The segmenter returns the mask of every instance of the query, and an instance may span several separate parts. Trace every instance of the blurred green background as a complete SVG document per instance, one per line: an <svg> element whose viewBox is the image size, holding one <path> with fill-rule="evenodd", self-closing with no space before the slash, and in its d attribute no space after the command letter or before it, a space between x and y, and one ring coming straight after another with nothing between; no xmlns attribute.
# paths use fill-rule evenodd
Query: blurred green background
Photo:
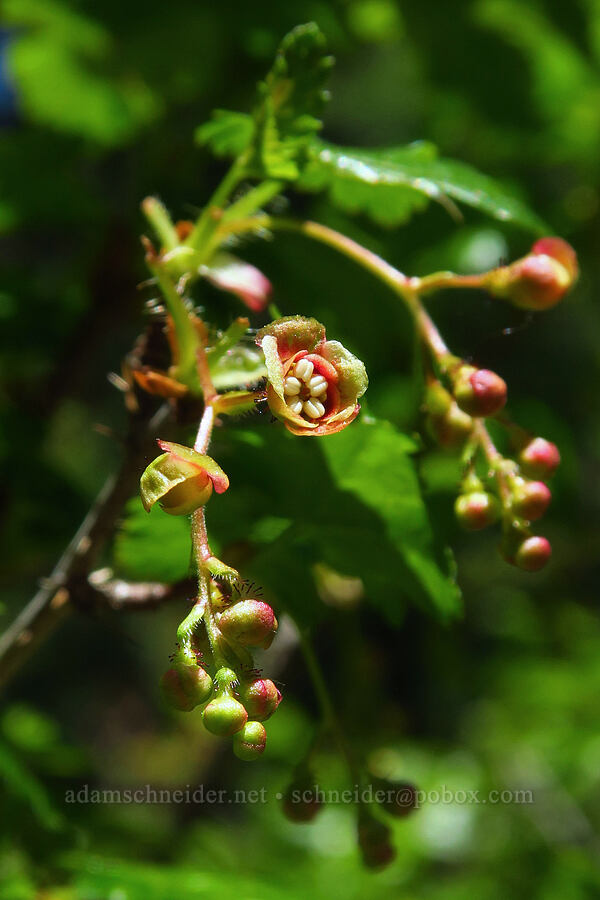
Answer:
<svg viewBox="0 0 600 900"><path fill-rule="evenodd" d="M431 311L453 349L499 371L508 382L514 418L559 444L563 457L545 530L555 547L551 567L535 577L511 569L498 560L495 534L462 537L451 518L456 472L444 456L429 453L419 464L436 535L456 550L464 616L442 625L425 610L406 608L396 629L364 602L327 613L316 643L344 724L375 774L411 780L424 790L531 789L534 804L429 804L395 826L398 860L378 875L363 871L356 851L352 808L331 804L310 826L287 823L276 800L310 739L317 707L298 650L282 645L277 664L286 699L269 725L269 748L263 760L248 767L203 733L196 718L167 713L156 691L185 603L141 615L74 616L21 671L4 696L0 724L0 897L93 900L314 897L573 900L600 896L600 624L598 618L600 467L599 353L600 321L594 288L600 276L600 3L594 0L519 2L515 0L374 0L139 3L41 0L4 0L0 38L0 276L2 509L2 625L10 621L52 566L119 456L119 444L93 428L97 424L123 429L122 399L107 381L141 329L143 312L140 200L157 192L178 219L194 216L224 168L192 144L193 130L216 107L246 109L282 35L300 21L318 21L337 59L324 136L346 145L394 145L421 138L515 187L580 256L582 277L573 295L550 314L534 318L483 297L458 293L431 299ZM276 244L248 245L244 253L271 277L282 312L315 315L366 361L371 380L367 407L412 434L416 426L410 322L383 288L325 249L283 236ZM433 206L400 229L385 231L332 210L322 197L292 199L292 209L341 228L412 274L448 267L470 272L526 252L531 237L467 211L461 227ZM266 787L269 803L241 805L65 805L65 790L96 787ZM346 774L334 749L326 745L318 756L319 785L346 786ZM240 308L207 290L204 301L212 318L225 324Z"/></svg>

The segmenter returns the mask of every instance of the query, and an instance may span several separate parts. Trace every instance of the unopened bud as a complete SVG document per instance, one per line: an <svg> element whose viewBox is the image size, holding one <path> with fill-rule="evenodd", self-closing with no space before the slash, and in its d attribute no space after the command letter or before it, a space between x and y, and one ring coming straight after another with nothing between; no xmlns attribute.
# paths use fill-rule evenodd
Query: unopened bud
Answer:
<svg viewBox="0 0 600 900"><path fill-rule="evenodd" d="M240 687L240 697L250 717L259 721L265 721L274 713L282 699L281 693L271 679L256 678L250 681L243 682Z"/></svg>
<svg viewBox="0 0 600 900"><path fill-rule="evenodd" d="M576 281L578 274L577 257L572 247L560 238L548 237L536 242L528 255L512 264L495 270L488 275L486 285L493 294L508 300L520 308L535 311L543 311L556 305Z"/></svg>
<svg viewBox="0 0 600 900"><path fill-rule="evenodd" d="M297 823L306 823L313 820L322 808L323 804L310 773L306 772L300 775L291 783L284 794L282 803L284 815L291 821Z"/></svg>
<svg viewBox="0 0 600 900"><path fill-rule="evenodd" d="M172 667L165 672L161 679L160 685L163 696L167 703L181 711L189 711L209 700L213 690L213 683L210 676L203 667L195 665L184 665L180 664Z"/></svg>
<svg viewBox="0 0 600 900"><path fill-rule="evenodd" d="M267 735L265 727L259 721L247 721L243 728L234 735L233 740L233 749L236 756L241 759L247 761L252 761L258 759L264 751L266 746Z"/></svg>
<svg viewBox="0 0 600 900"><path fill-rule="evenodd" d="M216 735L223 736L230 736L241 730L247 722L248 716L246 709L234 696L233 687L237 678L236 673L229 669L223 668L215 674L215 682L217 690L217 696L206 707L203 713L203 722L207 730Z"/></svg>
<svg viewBox="0 0 600 900"><path fill-rule="evenodd" d="M545 483L541 481L523 481L514 488L513 497L512 508L515 514L520 517L530 521L536 521L544 515L547 509L551 499L551 492Z"/></svg>
<svg viewBox="0 0 600 900"><path fill-rule="evenodd" d="M417 807L417 788L412 784L408 782L394 781L379 778L374 780L374 786L379 794L385 798L380 803L387 813L397 818L404 818L411 814Z"/></svg>
<svg viewBox="0 0 600 900"><path fill-rule="evenodd" d="M361 813L359 817L358 830L358 842L364 864L369 868L380 869L392 862L396 854L395 849L391 842L391 830L387 825L375 818L369 813Z"/></svg>
<svg viewBox="0 0 600 900"><path fill-rule="evenodd" d="M233 640L244 646L252 646L267 649L272 642L278 627L278 622L271 607L263 601L255 599L245 599L236 603L221 614L218 621L219 628L225 637Z"/></svg>
<svg viewBox="0 0 600 900"><path fill-rule="evenodd" d="M445 415L428 414L426 425L429 432L438 445L444 448L451 448L461 446L471 434L473 426L473 419L460 409L453 400Z"/></svg>
<svg viewBox="0 0 600 900"><path fill-rule="evenodd" d="M525 539L517 549L514 560L514 564L518 567L526 571L538 571L545 567L549 560L552 552L550 542L545 538L539 535L535 535Z"/></svg>
<svg viewBox="0 0 600 900"><path fill-rule="evenodd" d="M500 505L497 498L488 492L482 491L475 491L458 497L455 503L455 514L461 526L467 530L474 531L483 529L497 521L500 515Z"/></svg>
<svg viewBox="0 0 600 900"><path fill-rule="evenodd" d="M523 447L519 454L518 461L524 474L531 478L546 480L552 475L560 463L560 452L555 444L540 437L536 437Z"/></svg>
<svg viewBox="0 0 600 900"><path fill-rule="evenodd" d="M506 404L507 390L506 384L502 378L492 371L485 369L476 369L470 366L462 366L458 372L454 384L454 395L457 403L461 410L473 417L486 417L496 413Z"/></svg>

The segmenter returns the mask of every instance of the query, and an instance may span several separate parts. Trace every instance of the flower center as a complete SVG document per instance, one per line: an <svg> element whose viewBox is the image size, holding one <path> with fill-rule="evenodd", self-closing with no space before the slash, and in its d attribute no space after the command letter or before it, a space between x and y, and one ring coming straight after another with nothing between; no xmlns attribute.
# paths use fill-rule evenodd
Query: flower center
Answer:
<svg viewBox="0 0 600 900"><path fill-rule="evenodd" d="M303 358L292 367L284 381L284 392L287 406L297 415L303 415L311 419L317 419L324 415L328 383L325 377L314 373L314 364L310 361Z"/></svg>

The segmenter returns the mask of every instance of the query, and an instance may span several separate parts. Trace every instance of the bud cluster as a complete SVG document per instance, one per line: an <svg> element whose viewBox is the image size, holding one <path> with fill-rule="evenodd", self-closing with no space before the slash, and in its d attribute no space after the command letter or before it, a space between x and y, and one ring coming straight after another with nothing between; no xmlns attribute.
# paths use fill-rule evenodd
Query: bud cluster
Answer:
<svg viewBox="0 0 600 900"><path fill-rule="evenodd" d="M455 513L460 524L467 530L473 531L482 529L501 520L503 533L500 549L501 554L506 561L525 571L537 571L545 566L551 556L551 546L546 538L532 533L530 525L543 517L551 501L551 492L546 482L555 470L560 460L557 446L540 437L524 442L516 461L497 455L487 476L487 485L477 476L472 467L463 481L459 495L455 503Z"/></svg>
<svg viewBox="0 0 600 900"><path fill-rule="evenodd" d="M171 668L162 676L161 687L164 699L177 710L188 711L200 706L204 727L212 734L223 737L232 737L234 753L242 760L251 761L261 756L265 749L267 736L264 723L275 711L281 700L281 694L272 680L262 677L254 667L248 648L269 648L277 630L277 620L271 607L263 600L251 597L231 599L214 580L211 586L211 600L194 623L191 635L185 620L178 632L182 637ZM206 655L212 657L210 666L203 660Z"/></svg>

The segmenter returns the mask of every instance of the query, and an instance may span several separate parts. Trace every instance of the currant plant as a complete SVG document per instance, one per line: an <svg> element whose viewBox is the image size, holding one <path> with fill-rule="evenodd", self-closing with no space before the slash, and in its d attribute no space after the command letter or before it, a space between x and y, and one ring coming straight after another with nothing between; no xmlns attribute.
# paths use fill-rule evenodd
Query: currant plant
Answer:
<svg viewBox="0 0 600 900"><path fill-rule="evenodd" d="M137 389L168 399L181 418L196 410L200 421L191 447L157 438L161 452L141 476L141 498L147 512L157 503L170 516L189 516L198 587L191 609L179 628L171 666L162 679L163 696L178 710L199 709L207 731L232 738L234 752L243 760L256 760L266 748L266 722L281 702L280 690L258 669L252 651L268 649L279 627L274 611L256 588L244 588L246 576L211 551L205 513L229 487L229 478L209 452L213 430L227 419L267 408L293 436L327 438L353 425L369 380L363 363L337 340L327 337L325 325L302 314L280 317L268 278L234 252L243 240L273 238L279 231L293 232L334 249L383 282L406 307L413 318L425 385L422 420L424 441L459 451L463 472L455 507L457 519L469 531L500 523L500 552L509 563L529 572L544 567L551 553L549 541L533 532L531 525L542 517L551 499L547 483L560 460L556 446L512 422L505 410L508 387L500 375L452 354L423 304L436 290L475 289L533 313L556 305L577 280L577 258L569 244L557 237L539 238L523 258L481 274L463 275L443 271L420 277L409 277L347 236L317 222L298 220L271 212L274 200L287 190L326 191L331 201L347 212L364 212L382 225L400 225L432 199L456 215L456 201L540 233L540 221L519 201L467 166L438 158L432 145L420 143L397 149L359 150L335 146L318 137L327 96L324 85L333 63L316 24L296 27L281 43L273 67L258 87L256 105L250 114L219 110L197 131L197 141L232 164L195 221L174 222L158 198L146 198L142 207L154 234L143 238L151 284L161 295L154 305L170 348L170 365L160 369L136 357L129 361L128 378ZM193 299L194 284L202 280L236 295L258 321L240 316L223 334L204 319ZM359 803L358 838L367 865L382 866L394 855L389 829L378 810ZM321 806L310 793L315 781L308 756L300 765L283 804L290 817L307 822ZM327 724L344 744L314 656L306 650ZM513 449L507 456L497 448L487 421L504 430ZM347 751L350 770L360 784L366 776ZM400 496L368 499L371 506L400 503ZM340 484L351 477L341 464Z"/></svg>

